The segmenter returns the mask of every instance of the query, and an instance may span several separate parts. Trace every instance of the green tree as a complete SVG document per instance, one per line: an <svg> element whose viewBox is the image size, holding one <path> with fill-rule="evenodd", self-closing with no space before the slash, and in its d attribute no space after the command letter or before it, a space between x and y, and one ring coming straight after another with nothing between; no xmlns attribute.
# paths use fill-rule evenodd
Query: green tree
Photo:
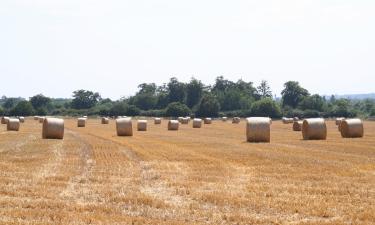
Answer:
<svg viewBox="0 0 375 225"><path fill-rule="evenodd" d="M315 95L309 96L304 97L300 103L299 104L299 108L303 110L315 110L320 112L324 111L325 100L324 102L324 100L320 95L316 94Z"/></svg>
<svg viewBox="0 0 375 225"><path fill-rule="evenodd" d="M185 88L185 84L181 82L179 82L177 78L173 77L174 78L171 78L169 83L167 84L169 93L168 94L168 98L170 103L173 102L178 102L182 103L185 101L186 93Z"/></svg>
<svg viewBox="0 0 375 225"><path fill-rule="evenodd" d="M71 103L72 108L77 109L88 109L94 107L98 102L101 98L99 93L85 90L78 90L73 92L73 99Z"/></svg>
<svg viewBox="0 0 375 225"><path fill-rule="evenodd" d="M266 80L262 80L260 84L257 88L257 91L259 95L261 98L265 98L267 97L272 98L272 92L270 87L267 81Z"/></svg>
<svg viewBox="0 0 375 225"><path fill-rule="evenodd" d="M256 116L264 117L279 118L281 115L281 110L279 106L275 101L270 98L264 98L262 99L257 101L252 104L251 111L251 115Z"/></svg>
<svg viewBox="0 0 375 225"><path fill-rule="evenodd" d="M182 116L186 116L190 115L191 111L189 108L189 107L182 103L178 102L173 102L168 105L166 109L166 116L175 117Z"/></svg>
<svg viewBox="0 0 375 225"><path fill-rule="evenodd" d="M193 108L194 106L198 104L202 97L203 93L204 86L202 82L194 78L192 78L190 82L186 85L186 103L189 108Z"/></svg>
<svg viewBox="0 0 375 225"><path fill-rule="evenodd" d="M19 102L24 100L20 98L19 98L5 98L4 101L3 105L4 109L10 110L11 109L17 105L18 102L19 104Z"/></svg>
<svg viewBox="0 0 375 225"><path fill-rule="evenodd" d="M284 88L281 93L282 95L282 102L283 106L289 106L293 108L296 108L303 98L309 95L309 92L305 89L300 86L298 82L294 81L289 81L284 84Z"/></svg>
<svg viewBox="0 0 375 225"><path fill-rule="evenodd" d="M43 96L45 95L39 94L30 98L30 103L32 104L33 108L37 110L37 109L42 108L47 108L51 103L51 99L48 97Z"/></svg>
<svg viewBox="0 0 375 225"><path fill-rule="evenodd" d="M201 117L217 117L220 109L220 105L218 101L214 95L210 94L207 94L203 96L198 106L198 108L196 112L196 116Z"/></svg>
<svg viewBox="0 0 375 225"><path fill-rule="evenodd" d="M32 104L28 101L19 101L16 106L10 111L10 114L14 116L28 116L33 115L34 111Z"/></svg>
<svg viewBox="0 0 375 225"><path fill-rule="evenodd" d="M157 89L155 84L153 83L149 84L145 83L142 84L137 87L140 89L137 93L132 99L131 103L143 110L147 110L154 109L157 103L156 89Z"/></svg>

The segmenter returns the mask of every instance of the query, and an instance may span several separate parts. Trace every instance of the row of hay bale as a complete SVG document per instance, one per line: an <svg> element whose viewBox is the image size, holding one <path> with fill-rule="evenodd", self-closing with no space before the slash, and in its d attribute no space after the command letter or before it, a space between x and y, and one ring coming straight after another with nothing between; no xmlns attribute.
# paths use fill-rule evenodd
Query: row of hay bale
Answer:
<svg viewBox="0 0 375 225"><path fill-rule="evenodd" d="M20 123L24 123L25 122L25 118L22 116L21 116L14 118L3 116L1 119L1 124L7 125L7 131L19 131L20 127Z"/></svg>

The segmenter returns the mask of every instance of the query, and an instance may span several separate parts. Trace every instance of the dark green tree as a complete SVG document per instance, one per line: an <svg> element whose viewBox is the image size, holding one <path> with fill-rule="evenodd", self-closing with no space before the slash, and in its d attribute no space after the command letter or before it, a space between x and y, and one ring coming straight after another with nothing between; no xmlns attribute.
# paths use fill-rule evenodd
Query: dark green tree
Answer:
<svg viewBox="0 0 375 225"><path fill-rule="evenodd" d="M169 83L167 84L168 88L168 97L169 103L173 102L177 102L184 103L186 95L185 84L181 82L179 82L177 78L173 77L174 78L171 78Z"/></svg>
<svg viewBox="0 0 375 225"><path fill-rule="evenodd" d="M257 88L258 95L262 98L266 98L267 97L272 98L272 92L270 87L267 81L266 80L262 80L260 84Z"/></svg>
<svg viewBox="0 0 375 225"><path fill-rule="evenodd" d="M315 95L304 97L300 103L299 104L299 108L303 110L315 110L321 112L324 110L325 101L324 100L320 95L316 94Z"/></svg>
<svg viewBox="0 0 375 225"><path fill-rule="evenodd" d="M30 103L32 104L33 108L37 110L37 109L42 108L46 108L51 104L51 100L50 98L43 95L44 94L39 94L30 98Z"/></svg>
<svg viewBox="0 0 375 225"><path fill-rule="evenodd" d="M190 115L191 111L189 108L189 107L182 103L178 102L173 102L168 105L166 109L166 116L175 117L183 116L187 116Z"/></svg>
<svg viewBox="0 0 375 225"><path fill-rule="evenodd" d="M13 116L28 116L33 115L34 111L32 104L28 101L19 101L15 107L11 109L10 114Z"/></svg>
<svg viewBox="0 0 375 225"><path fill-rule="evenodd" d="M282 102L283 106L289 106L293 108L296 108L303 98L309 95L309 92L305 89L300 86L298 82L294 81L289 81L284 84L284 88L281 93L282 97Z"/></svg>
<svg viewBox="0 0 375 225"><path fill-rule="evenodd" d="M98 102L101 98L100 94L96 92L95 93L91 91L83 90L78 90L73 92L73 99L71 103L72 108L77 109L88 109L94 107Z"/></svg>
<svg viewBox="0 0 375 225"><path fill-rule="evenodd" d="M262 99L257 101L252 104L251 111L251 115L256 116L264 117L279 118L281 117L281 110L279 106L275 101L270 98L264 98Z"/></svg>
<svg viewBox="0 0 375 225"><path fill-rule="evenodd" d="M217 117L220 109L220 105L218 101L214 95L211 94L207 94L203 96L198 106L198 108L196 112L196 116L199 117Z"/></svg>
<svg viewBox="0 0 375 225"><path fill-rule="evenodd" d="M204 86L202 82L194 78L191 78L191 80L186 86L186 103L189 108L192 108L199 103L200 99L202 98Z"/></svg>

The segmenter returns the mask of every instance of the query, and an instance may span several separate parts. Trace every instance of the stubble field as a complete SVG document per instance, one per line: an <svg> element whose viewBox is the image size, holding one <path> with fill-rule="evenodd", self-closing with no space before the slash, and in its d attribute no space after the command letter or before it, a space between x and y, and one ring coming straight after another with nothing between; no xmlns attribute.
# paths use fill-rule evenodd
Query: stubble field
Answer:
<svg viewBox="0 0 375 225"><path fill-rule="evenodd" d="M133 121L134 137L116 137L114 120L108 125L102 125L98 119L89 119L85 128L77 128L76 119L65 119L65 140L41 140L41 124L28 118L18 132L8 132L5 125L0 125L0 224L279 224L375 224L375 122L365 122L365 137L358 139L342 139L333 121L328 121L328 139L324 141L303 141L301 133L292 131L291 126L275 120L271 127L271 143L246 143L245 138L245 123L234 124L217 121L194 130L190 125L180 125L179 131L167 131L167 123L164 119L161 125L155 125L149 119L147 132L138 132Z"/></svg>

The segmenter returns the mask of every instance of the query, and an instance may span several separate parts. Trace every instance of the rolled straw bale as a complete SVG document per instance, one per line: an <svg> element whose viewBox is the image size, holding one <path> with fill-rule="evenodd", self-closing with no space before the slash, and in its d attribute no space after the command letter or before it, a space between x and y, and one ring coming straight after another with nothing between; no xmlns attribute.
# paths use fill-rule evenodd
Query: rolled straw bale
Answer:
<svg viewBox="0 0 375 225"><path fill-rule="evenodd" d="M177 120L169 120L168 125L168 130L178 130L179 128L179 121Z"/></svg>
<svg viewBox="0 0 375 225"><path fill-rule="evenodd" d="M293 119L294 123L295 121L299 121L299 118L298 117L294 117Z"/></svg>
<svg viewBox="0 0 375 225"><path fill-rule="evenodd" d="M178 117L178 121L181 123L182 123L182 119L185 117Z"/></svg>
<svg viewBox="0 0 375 225"><path fill-rule="evenodd" d="M202 119L196 118L194 119L193 120L193 128L201 128L202 126Z"/></svg>
<svg viewBox="0 0 375 225"><path fill-rule="evenodd" d="M120 119L116 119L116 127L117 135L120 136L133 136L132 122L131 118L118 118Z"/></svg>
<svg viewBox="0 0 375 225"><path fill-rule="evenodd" d="M340 124L341 132L341 136L344 138L359 138L363 137L364 133L364 129L362 120L357 118L355 119L346 119L342 120Z"/></svg>
<svg viewBox="0 0 375 225"><path fill-rule="evenodd" d="M19 131L20 126L20 122L19 119L15 118L10 118L7 123L7 130L10 131Z"/></svg>
<svg viewBox="0 0 375 225"><path fill-rule="evenodd" d="M8 117L2 117L1 120L1 124L7 124L10 118Z"/></svg>
<svg viewBox="0 0 375 225"><path fill-rule="evenodd" d="M140 131L147 131L147 120L138 120L137 123L137 130Z"/></svg>
<svg viewBox="0 0 375 225"><path fill-rule="evenodd" d="M86 123L86 121L87 119L83 117L79 118L77 120L77 127L85 127Z"/></svg>
<svg viewBox="0 0 375 225"><path fill-rule="evenodd" d="M340 125L341 121L345 119L346 118L340 117L339 117L335 119L335 123L337 126Z"/></svg>
<svg viewBox="0 0 375 225"><path fill-rule="evenodd" d="M289 124L294 122L294 119L292 118L288 118L284 117L283 116L282 121L284 124Z"/></svg>
<svg viewBox="0 0 375 225"><path fill-rule="evenodd" d="M39 120L39 117L38 116L34 116L34 120Z"/></svg>
<svg viewBox="0 0 375 225"><path fill-rule="evenodd" d="M189 122L189 118L185 117L181 119L180 123L183 124L188 124Z"/></svg>
<svg viewBox="0 0 375 225"><path fill-rule="evenodd" d="M81 118L86 118L87 120L88 116L84 116Z"/></svg>
<svg viewBox="0 0 375 225"><path fill-rule="evenodd" d="M302 131L303 139L306 140L325 140L327 136L327 130L325 120L321 118L314 118L310 119L305 119L303 122L302 127Z"/></svg>
<svg viewBox="0 0 375 225"><path fill-rule="evenodd" d="M109 118L105 117L102 117L101 119L101 123L104 124L109 124Z"/></svg>
<svg viewBox="0 0 375 225"><path fill-rule="evenodd" d="M24 123L25 121L25 117L21 116L17 119L19 119L20 123Z"/></svg>
<svg viewBox="0 0 375 225"><path fill-rule="evenodd" d="M302 127L303 121L294 121L293 124L293 131L301 131L302 129Z"/></svg>
<svg viewBox="0 0 375 225"><path fill-rule="evenodd" d="M154 118L154 124L161 124L161 118Z"/></svg>
<svg viewBox="0 0 375 225"><path fill-rule="evenodd" d="M204 124L211 124L212 122L212 118L205 118L204 120Z"/></svg>
<svg viewBox="0 0 375 225"><path fill-rule="evenodd" d="M246 133L247 141L250 142L270 142L270 118L266 117L252 117L245 119L247 120Z"/></svg>
<svg viewBox="0 0 375 225"><path fill-rule="evenodd" d="M64 121L63 119L55 118L45 118L43 122L42 138L45 139L63 139L64 135Z"/></svg>
<svg viewBox="0 0 375 225"><path fill-rule="evenodd" d="M39 117L39 123L43 123L46 117Z"/></svg>
<svg viewBox="0 0 375 225"><path fill-rule="evenodd" d="M224 122L226 122L228 118L227 117L223 117L220 119Z"/></svg>
<svg viewBox="0 0 375 225"><path fill-rule="evenodd" d="M232 122L233 124L237 124L241 122L239 121L242 120L238 117L233 117Z"/></svg>

